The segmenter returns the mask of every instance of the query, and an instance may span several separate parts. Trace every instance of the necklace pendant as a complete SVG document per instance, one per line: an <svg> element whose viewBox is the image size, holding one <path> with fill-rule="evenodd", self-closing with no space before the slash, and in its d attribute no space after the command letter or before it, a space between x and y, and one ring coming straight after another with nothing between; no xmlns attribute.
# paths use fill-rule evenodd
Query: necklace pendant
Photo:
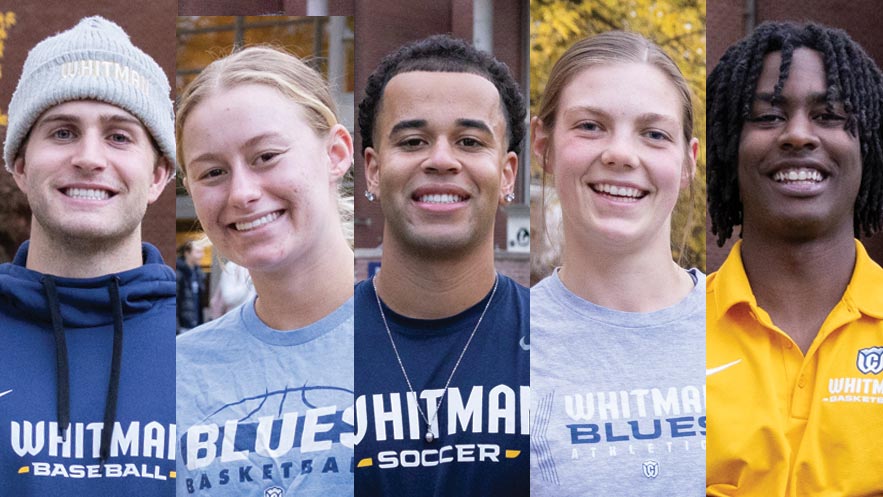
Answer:
<svg viewBox="0 0 883 497"><path fill-rule="evenodd" d="M435 436L431 430L431 429L427 431L425 435L425 439L427 443L431 443L435 440Z"/></svg>

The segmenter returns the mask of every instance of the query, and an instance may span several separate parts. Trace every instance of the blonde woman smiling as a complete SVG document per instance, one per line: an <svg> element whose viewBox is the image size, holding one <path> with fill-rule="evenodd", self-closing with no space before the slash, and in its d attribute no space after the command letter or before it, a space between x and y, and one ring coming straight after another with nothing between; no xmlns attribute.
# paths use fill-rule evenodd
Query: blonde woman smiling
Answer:
<svg viewBox="0 0 883 497"><path fill-rule="evenodd" d="M675 63L657 46L635 33L610 32L576 42L553 67L537 117L532 120L533 148L547 173L552 174L561 205L564 240L563 266L531 289L532 496L634 495L702 495L704 487L704 275L697 269L685 270L673 261L670 242L671 216L681 190L689 187L696 164L698 141L692 135L692 104L689 89Z"/></svg>
<svg viewBox="0 0 883 497"><path fill-rule="evenodd" d="M176 121L180 163L202 227L220 254L248 270L258 296L218 319L179 337L177 351L178 491L180 495L242 496L287 495L312 496L352 495L353 307L353 253L346 235L339 205L352 205L338 197L339 182L351 165L353 149L350 135L337 120L332 98L321 76L294 56L265 46L244 49L209 65L187 88L181 98Z"/></svg>

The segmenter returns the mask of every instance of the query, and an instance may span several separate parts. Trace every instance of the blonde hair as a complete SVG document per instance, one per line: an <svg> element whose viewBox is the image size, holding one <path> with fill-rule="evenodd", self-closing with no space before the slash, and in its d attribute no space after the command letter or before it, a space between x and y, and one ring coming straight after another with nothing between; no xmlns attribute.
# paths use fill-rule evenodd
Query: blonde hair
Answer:
<svg viewBox="0 0 883 497"><path fill-rule="evenodd" d="M683 136L687 145L693 137L693 108L691 91L682 73L676 64L659 46L637 33L621 31L611 31L580 40L570 47L554 65L544 90L537 116L543 123L544 128L551 130L555 125L560 97L567 84L578 74L584 70L597 65L615 63L643 63L651 65L662 71L674 85L681 99L683 116Z"/></svg>
<svg viewBox="0 0 883 497"><path fill-rule="evenodd" d="M326 135L338 122L336 107L327 83L319 73L297 57L282 49L265 45L257 45L244 48L211 63L185 88L178 103L175 121L178 161L182 177L186 177L186 166L183 153L183 127L192 110L216 91L247 84L261 84L273 88L305 109L305 115L311 128L320 136ZM338 192L338 209L344 234L352 247L353 241L353 197L345 195L342 183Z"/></svg>
<svg viewBox="0 0 883 497"><path fill-rule="evenodd" d="M693 135L693 123L694 119L692 93L684 76L675 62L657 45L640 34L623 31L610 31L579 40L567 49L554 65L548 78L538 110L537 117L541 122L544 129L549 131L550 141L542 158L543 175L542 213L545 236L553 252L550 257L537 261L537 271L545 271L560 254L554 251L562 249L563 243L555 244L546 224L546 209L550 207L545 191L545 184L547 172L548 153L551 149L551 131L555 126L560 99L564 89L574 77L583 71L594 66L615 63L641 63L648 64L660 70L673 84L681 100L682 114L682 129L685 147L689 148ZM690 229L685 229L680 246L681 259ZM692 209L685 225L690 226L694 222ZM689 197L692 203L694 194L692 181L689 188ZM555 226L556 238L560 231L560 226Z"/></svg>

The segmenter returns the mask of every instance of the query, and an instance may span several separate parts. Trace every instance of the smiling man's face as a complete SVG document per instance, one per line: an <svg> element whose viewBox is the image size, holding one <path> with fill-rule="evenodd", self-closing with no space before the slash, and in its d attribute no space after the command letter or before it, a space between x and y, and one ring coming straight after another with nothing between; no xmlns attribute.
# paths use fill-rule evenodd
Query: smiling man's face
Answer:
<svg viewBox="0 0 883 497"><path fill-rule="evenodd" d="M392 237L411 251L443 257L453 256L492 240L495 214L506 193L512 191L517 167L517 154L507 151L507 127L500 97L496 87L484 77L469 73L423 72L408 72L393 77L386 86L377 119L376 146L366 150L366 170L369 189L380 197L385 218L384 241Z"/></svg>
<svg viewBox="0 0 883 497"><path fill-rule="evenodd" d="M746 239L756 233L766 237L793 239L814 239L826 233L841 230L853 233L854 207L862 178L862 165L859 139L844 128L848 117L839 101L830 110L826 105L826 73L821 53L804 47L794 50L789 74L782 91L781 100L774 103L770 100L779 74L781 52L772 52L766 56L749 117L743 126L738 153L739 190L743 206L743 225Z"/></svg>
<svg viewBox="0 0 883 497"><path fill-rule="evenodd" d="M43 113L30 130L26 148L14 162L14 178L19 187L27 196L33 214L32 237L42 235L56 239L79 240L91 243L114 243L132 236L139 236L140 225L148 205L156 200L165 186L170 169L159 164L150 137L142 123L130 113L110 104L93 101L71 101L53 107Z"/></svg>

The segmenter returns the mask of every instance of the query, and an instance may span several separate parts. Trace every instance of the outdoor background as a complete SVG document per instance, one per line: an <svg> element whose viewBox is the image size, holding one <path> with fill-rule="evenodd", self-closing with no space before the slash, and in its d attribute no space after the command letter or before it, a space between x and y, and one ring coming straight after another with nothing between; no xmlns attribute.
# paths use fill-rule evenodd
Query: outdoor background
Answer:
<svg viewBox="0 0 883 497"><path fill-rule="evenodd" d="M582 2L563 0L531 0L530 61L530 93L531 115L535 115L549 74L555 62L575 41L595 34L612 30L622 30L638 32L656 43L677 63L691 87L694 98L694 132L701 143L691 201L688 190L683 191L672 218L672 257L684 267L695 267L705 271L705 229L702 222L706 213L705 136L705 103L706 53L705 0L597 0ZM561 245L560 222L560 207L554 197L552 177L546 177L537 163L531 168L531 285L545 277L559 264L557 248ZM543 209L544 190L547 207Z"/></svg>

